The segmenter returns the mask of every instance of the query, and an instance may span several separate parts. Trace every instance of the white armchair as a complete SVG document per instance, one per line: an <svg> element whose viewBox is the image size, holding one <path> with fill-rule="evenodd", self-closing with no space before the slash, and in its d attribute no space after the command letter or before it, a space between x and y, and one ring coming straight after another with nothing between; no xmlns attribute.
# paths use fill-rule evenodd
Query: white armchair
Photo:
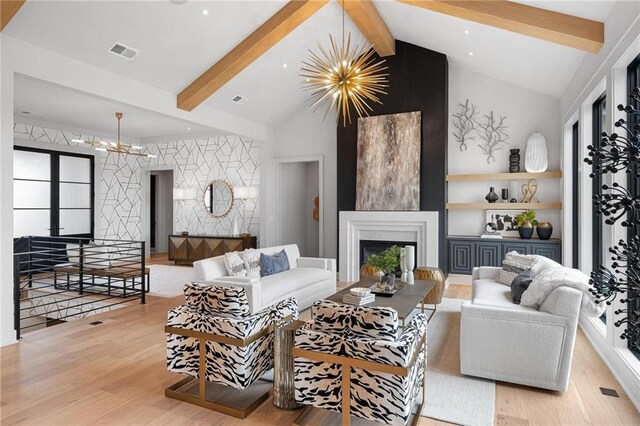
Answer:
<svg viewBox="0 0 640 426"><path fill-rule="evenodd" d="M301 257L296 244L281 246L261 248L256 252L272 255L284 249L287 254L290 270L266 277L238 277L228 276L224 263L224 256L219 256L194 262L195 281L211 283L219 286L236 287L241 287L245 290L251 312L254 313L290 297L297 297L300 310L308 308L317 300L322 299L336 292L336 263L335 259Z"/></svg>
<svg viewBox="0 0 640 426"><path fill-rule="evenodd" d="M460 344L461 370L463 374L560 391L567 391L582 296L580 291L567 287L560 287L554 290L537 310L512 303L510 299L510 288L495 281L500 268L490 267L473 268L472 301L462 304Z"/></svg>

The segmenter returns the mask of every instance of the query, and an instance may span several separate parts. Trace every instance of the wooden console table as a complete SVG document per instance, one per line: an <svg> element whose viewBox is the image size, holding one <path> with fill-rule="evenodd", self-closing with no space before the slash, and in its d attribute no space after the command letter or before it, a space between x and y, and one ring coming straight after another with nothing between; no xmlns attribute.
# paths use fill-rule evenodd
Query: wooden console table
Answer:
<svg viewBox="0 0 640 426"><path fill-rule="evenodd" d="M256 248L257 241L255 236L243 235L237 237L229 236L179 235L169 235L169 260L174 261L176 264L189 265L198 260L222 255L227 252L240 251L250 248Z"/></svg>

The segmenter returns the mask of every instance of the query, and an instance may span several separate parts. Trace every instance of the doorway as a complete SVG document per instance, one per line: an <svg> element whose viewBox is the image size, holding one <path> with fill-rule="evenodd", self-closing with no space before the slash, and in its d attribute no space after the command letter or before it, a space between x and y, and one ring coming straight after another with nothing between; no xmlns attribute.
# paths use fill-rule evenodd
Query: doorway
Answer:
<svg viewBox="0 0 640 426"><path fill-rule="evenodd" d="M173 231L173 170L150 171L149 200L149 218L148 222L149 228L149 244L151 253L164 253L168 252L168 237Z"/></svg>
<svg viewBox="0 0 640 426"><path fill-rule="evenodd" d="M287 158L276 160L276 202L275 206L276 226L276 241L277 245L292 244L297 244L302 257L320 257L323 251L323 242L322 185L322 163L321 158Z"/></svg>

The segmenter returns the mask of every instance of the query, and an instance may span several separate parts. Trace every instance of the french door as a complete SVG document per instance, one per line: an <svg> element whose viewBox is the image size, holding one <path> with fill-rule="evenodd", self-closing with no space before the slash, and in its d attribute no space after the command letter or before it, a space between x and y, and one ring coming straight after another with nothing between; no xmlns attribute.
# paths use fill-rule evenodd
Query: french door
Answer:
<svg viewBox="0 0 640 426"><path fill-rule="evenodd" d="M14 238L26 236L55 236L94 237L94 157L85 155L14 146Z"/></svg>

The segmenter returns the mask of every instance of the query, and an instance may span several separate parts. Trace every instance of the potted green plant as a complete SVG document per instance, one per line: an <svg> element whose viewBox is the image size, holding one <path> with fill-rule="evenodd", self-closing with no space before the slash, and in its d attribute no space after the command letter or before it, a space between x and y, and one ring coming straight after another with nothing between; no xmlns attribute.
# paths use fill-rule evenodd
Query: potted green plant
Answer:
<svg viewBox="0 0 640 426"><path fill-rule="evenodd" d="M401 248L397 246L393 246L379 253L370 255L367 259L366 264L382 272L384 275L381 276L381 282L385 282L388 286L393 287L395 284L395 274L400 265Z"/></svg>
<svg viewBox="0 0 640 426"><path fill-rule="evenodd" d="M535 218L535 212L531 210L526 210L528 211L523 212L515 217L518 228L519 235L523 239L529 239L533 236L534 227L538 225L538 222Z"/></svg>

